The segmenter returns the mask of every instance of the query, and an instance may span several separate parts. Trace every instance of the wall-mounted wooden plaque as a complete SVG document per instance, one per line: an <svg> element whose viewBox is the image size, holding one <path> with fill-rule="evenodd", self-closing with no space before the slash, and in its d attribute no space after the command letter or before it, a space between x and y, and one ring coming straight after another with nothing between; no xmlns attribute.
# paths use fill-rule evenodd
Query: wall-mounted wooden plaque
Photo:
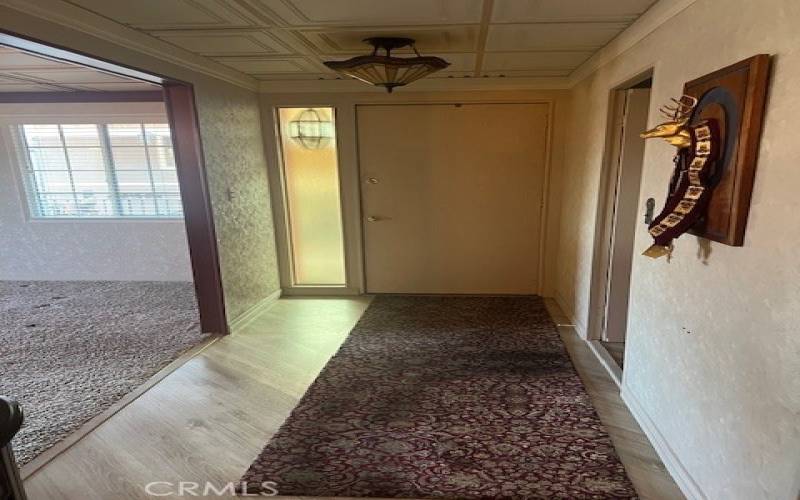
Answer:
<svg viewBox="0 0 800 500"><path fill-rule="evenodd" d="M692 118L692 122L704 119L714 119L718 121L722 147L712 180L713 189L705 216L690 230L692 234L732 246L743 246L745 229L749 211L764 113L770 62L770 55L760 54L714 72L685 84L684 93L699 99Z"/></svg>

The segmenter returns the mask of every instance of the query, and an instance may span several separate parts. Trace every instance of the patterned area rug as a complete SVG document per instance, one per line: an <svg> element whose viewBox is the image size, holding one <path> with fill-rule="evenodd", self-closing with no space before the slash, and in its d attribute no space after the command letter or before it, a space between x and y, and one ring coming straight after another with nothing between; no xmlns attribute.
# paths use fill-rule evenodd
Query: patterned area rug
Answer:
<svg viewBox="0 0 800 500"><path fill-rule="evenodd" d="M286 421L243 477L249 493L273 486L282 495L437 498L543 498L582 499L636 498L635 492L590 401L540 297L399 297L379 296L373 303Z"/></svg>
<svg viewBox="0 0 800 500"><path fill-rule="evenodd" d="M0 281L0 394L19 400L25 414L24 426L12 442L19 464L25 464L75 430L140 385L186 350L203 341L207 336L201 333L193 284L164 282L94 282Z"/></svg>

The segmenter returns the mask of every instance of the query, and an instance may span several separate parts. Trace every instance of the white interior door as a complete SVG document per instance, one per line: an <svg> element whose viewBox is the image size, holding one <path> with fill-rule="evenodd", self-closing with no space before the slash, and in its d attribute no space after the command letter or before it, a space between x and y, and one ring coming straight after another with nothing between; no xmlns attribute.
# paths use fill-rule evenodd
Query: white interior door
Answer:
<svg viewBox="0 0 800 500"><path fill-rule="evenodd" d="M538 293L542 203L544 191L548 105L544 104L436 104L432 105L359 105L357 115L365 246L365 270L367 291L371 293L507 294Z"/></svg>

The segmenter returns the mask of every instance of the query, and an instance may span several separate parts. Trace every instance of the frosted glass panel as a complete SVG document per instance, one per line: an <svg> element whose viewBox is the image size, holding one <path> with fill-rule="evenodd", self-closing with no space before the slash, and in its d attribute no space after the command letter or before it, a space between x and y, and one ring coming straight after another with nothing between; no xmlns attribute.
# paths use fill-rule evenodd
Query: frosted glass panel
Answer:
<svg viewBox="0 0 800 500"><path fill-rule="evenodd" d="M345 286L345 270L337 156L333 108L280 108L279 113L281 142L291 248L293 281L296 286Z"/></svg>

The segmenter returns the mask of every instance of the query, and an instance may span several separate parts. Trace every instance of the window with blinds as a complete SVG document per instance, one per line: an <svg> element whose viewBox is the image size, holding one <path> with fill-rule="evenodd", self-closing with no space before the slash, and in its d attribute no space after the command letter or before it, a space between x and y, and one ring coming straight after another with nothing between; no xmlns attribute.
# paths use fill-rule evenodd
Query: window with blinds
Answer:
<svg viewBox="0 0 800 500"><path fill-rule="evenodd" d="M182 218L182 208L169 128L167 124L27 124L18 126L21 147L23 176L32 218Z"/></svg>

